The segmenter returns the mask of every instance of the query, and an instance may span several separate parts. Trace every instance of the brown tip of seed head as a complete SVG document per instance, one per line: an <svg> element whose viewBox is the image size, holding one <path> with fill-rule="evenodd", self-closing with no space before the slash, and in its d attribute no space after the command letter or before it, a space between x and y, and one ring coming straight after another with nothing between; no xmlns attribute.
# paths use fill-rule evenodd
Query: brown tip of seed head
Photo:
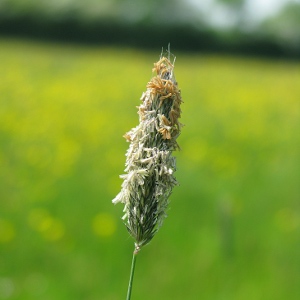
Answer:
<svg viewBox="0 0 300 300"><path fill-rule="evenodd" d="M169 72L169 70L174 68L174 67L171 63L166 57L162 57L158 62L154 63L154 69L153 67L152 71L158 73L156 74L162 76L168 72Z"/></svg>

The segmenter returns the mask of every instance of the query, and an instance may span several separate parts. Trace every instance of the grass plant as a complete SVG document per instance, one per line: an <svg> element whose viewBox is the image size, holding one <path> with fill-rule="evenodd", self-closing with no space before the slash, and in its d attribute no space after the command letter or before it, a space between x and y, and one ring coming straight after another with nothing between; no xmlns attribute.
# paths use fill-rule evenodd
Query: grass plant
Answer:
<svg viewBox="0 0 300 300"><path fill-rule="evenodd" d="M175 159L172 155L173 151L179 148L176 140L180 134L182 124L179 121L181 113L180 105L182 101L175 77L174 70L174 65L169 61L170 53L168 51L168 57L162 55L159 61L155 63L153 71L157 73L147 85L147 89L141 98L142 103L139 107L139 125L128 132L124 136L129 143L130 141L130 146L126 154L126 175L121 175L123 182L121 192L114 198L113 203L124 202L124 214L123 219L129 233L135 241L130 278L128 289L127 300L130 300L136 257L141 248L149 243L162 225L163 221L167 215L167 210L169 202L169 197L173 188L177 183L174 174L176 167Z"/></svg>

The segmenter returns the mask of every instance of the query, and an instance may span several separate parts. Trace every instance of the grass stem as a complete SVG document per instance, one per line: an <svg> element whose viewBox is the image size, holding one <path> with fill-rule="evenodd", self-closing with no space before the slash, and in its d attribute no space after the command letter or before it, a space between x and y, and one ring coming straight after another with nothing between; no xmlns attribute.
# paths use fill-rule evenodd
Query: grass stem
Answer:
<svg viewBox="0 0 300 300"><path fill-rule="evenodd" d="M135 266L137 253L136 249L133 253L131 268L130 275L129 283L128 287L127 296L126 300L130 300L131 298L131 294L133 281Z"/></svg>

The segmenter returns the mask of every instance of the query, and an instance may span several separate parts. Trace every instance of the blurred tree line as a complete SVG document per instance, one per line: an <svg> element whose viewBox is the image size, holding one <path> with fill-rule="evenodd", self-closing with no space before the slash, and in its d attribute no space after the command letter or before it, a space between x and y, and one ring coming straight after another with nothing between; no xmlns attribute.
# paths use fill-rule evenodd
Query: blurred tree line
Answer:
<svg viewBox="0 0 300 300"><path fill-rule="evenodd" d="M255 23L249 21L249 0L207 0L201 3L211 4L211 9L205 11L193 0L84 0L0 0L0 34L34 38L91 43L135 46L149 48L155 48L165 46L170 42L173 48L192 51L206 51L240 53L273 56L300 57L300 0L287 0L287 4L276 15ZM219 18L230 25L218 26L212 22L214 10L226 12L223 17L216 14L214 18Z"/></svg>

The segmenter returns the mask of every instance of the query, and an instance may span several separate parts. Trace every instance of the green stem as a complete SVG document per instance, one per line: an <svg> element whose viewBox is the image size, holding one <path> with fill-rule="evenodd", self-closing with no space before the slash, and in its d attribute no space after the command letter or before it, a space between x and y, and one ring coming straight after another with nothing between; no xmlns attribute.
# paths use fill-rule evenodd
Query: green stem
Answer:
<svg viewBox="0 0 300 300"><path fill-rule="evenodd" d="M130 300L131 298L131 294L133 279L135 267L136 258L138 251L137 253L136 248L133 253L131 268L129 283L128 287L127 296L126 300Z"/></svg>

